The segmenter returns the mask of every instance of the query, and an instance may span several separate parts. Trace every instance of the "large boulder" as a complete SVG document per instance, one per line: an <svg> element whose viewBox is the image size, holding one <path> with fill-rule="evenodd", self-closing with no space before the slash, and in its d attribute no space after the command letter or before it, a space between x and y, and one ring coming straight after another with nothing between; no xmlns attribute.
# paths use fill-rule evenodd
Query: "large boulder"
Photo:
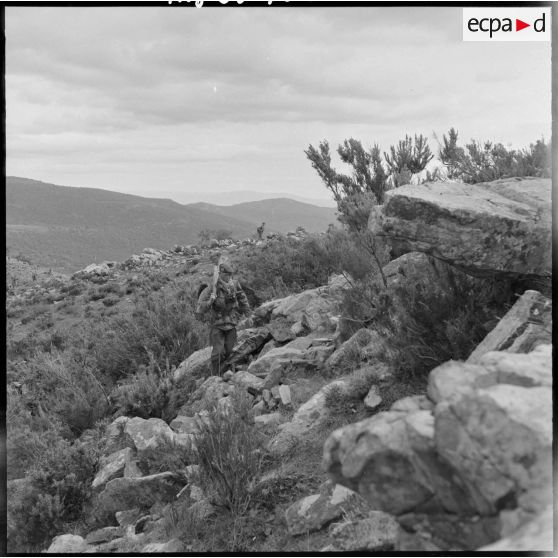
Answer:
<svg viewBox="0 0 558 558"><path fill-rule="evenodd" d="M510 276L531 275L550 277L552 272L551 247L552 236L551 203L551 179L533 178L512 178L474 185L456 182L436 182L417 185L408 185L386 192L385 204L374 209L370 218L370 228L377 235L387 237L395 254L413 251L425 252L473 275L506 275Z"/></svg>
<svg viewBox="0 0 558 558"><path fill-rule="evenodd" d="M467 359L468 363L477 363L484 354L490 351L506 351L510 353L528 353L538 345L552 342L552 300L533 290L527 290L523 294L495 327L475 349Z"/></svg>
<svg viewBox="0 0 558 558"><path fill-rule="evenodd" d="M551 497L552 477L552 404L551 389L543 387L528 388L506 384L498 384L491 387L463 393L456 397L439 403L435 408L436 428L436 445L438 452L453 468L467 487L467 492L473 497L476 509L483 515L492 515L505 508L520 508L529 513L537 513Z"/></svg>
<svg viewBox="0 0 558 558"><path fill-rule="evenodd" d="M470 513L473 509L462 487L451 483L451 473L437 457L434 442L434 421L430 411L416 411L408 414L397 411L381 412L371 418L334 431L327 440L324 449L324 467L336 481L360 493L373 508L397 515L427 506L454 512Z"/></svg>
<svg viewBox="0 0 558 558"><path fill-rule="evenodd" d="M500 519L501 537L513 533L547 506L552 497L552 354L550 345L541 345L529 354L512 354L504 352L488 352L477 364L447 362L431 372L427 391L431 402L415 397L395 404L390 411L377 414L371 418L335 431L326 442L324 449L324 465L334 480L358 491L376 508L398 515L409 512L447 514ZM492 526L484 540L484 545L497 539ZM469 540L479 540L476 534Z"/></svg>

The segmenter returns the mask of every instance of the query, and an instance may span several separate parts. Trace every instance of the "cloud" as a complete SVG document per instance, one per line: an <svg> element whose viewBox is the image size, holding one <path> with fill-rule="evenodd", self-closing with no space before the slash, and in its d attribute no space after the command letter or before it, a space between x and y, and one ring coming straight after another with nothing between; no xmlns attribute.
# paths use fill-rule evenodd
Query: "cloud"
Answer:
<svg viewBox="0 0 558 558"><path fill-rule="evenodd" d="M550 44L461 43L461 9L432 7L292 8L188 8L184 4L170 7L6 7L6 38L7 166L12 175L28 168L40 174L35 178L68 177L94 187L95 175L110 176L123 188L160 181L178 185L184 175L195 176L197 189L231 181L249 189L266 188L271 182L298 189L316 178L301 150L326 137L333 146L349 136L386 147L408 133L444 133L451 125L459 128L464 139L494 134L496 141L531 141L550 130Z"/></svg>

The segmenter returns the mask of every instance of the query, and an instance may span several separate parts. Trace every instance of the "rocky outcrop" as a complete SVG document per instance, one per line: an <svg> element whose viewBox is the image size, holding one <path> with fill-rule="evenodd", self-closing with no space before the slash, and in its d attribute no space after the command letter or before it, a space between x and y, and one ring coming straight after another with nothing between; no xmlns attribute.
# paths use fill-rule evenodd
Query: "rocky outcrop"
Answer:
<svg viewBox="0 0 558 558"><path fill-rule="evenodd" d="M375 234L386 237L395 255L415 251L427 253L473 275L535 275L549 278L552 272L551 251L552 231L551 222L551 180L539 178L512 178L474 185L454 182L437 182L418 185L408 185L386 192L385 204L374 209L370 218L370 228Z"/></svg>
<svg viewBox="0 0 558 558"><path fill-rule="evenodd" d="M530 519L546 507L552 496L552 402L551 391L552 369L551 346L543 344L527 355L513 355L503 352L489 352L477 365L455 362L446 363L430 373L428 391L433 410L416 400L376 415L371 418L335 431L326 442L324 449L324 465L334 480L356 490L366 498L374 508L398 515L410 512L447 513L491 519L499 517L502 536Z"/></svg>
<svg viewBox="0 0 558 558"><path fill-rule="evenodd" d="M304 332L323 332L332 331L335 326L334 318L340 314L341 295L348 286L347 281L342 277L334 275L326 286L308 290L280 299L271 301L260 306L255 312L256 320L263 324L271 323L270 328L275 339L280 342L292 339Z"/></svg>
<svg viewBox="0 0 558 558"><path fill-rule="evenodd" d="M495 327L475 349L467 359L468 363L477 363L488 351L506 351L510 353L527 353L534 349L537 345L552 342L552 300L533 290L527 290L523 294Z"/></svg>

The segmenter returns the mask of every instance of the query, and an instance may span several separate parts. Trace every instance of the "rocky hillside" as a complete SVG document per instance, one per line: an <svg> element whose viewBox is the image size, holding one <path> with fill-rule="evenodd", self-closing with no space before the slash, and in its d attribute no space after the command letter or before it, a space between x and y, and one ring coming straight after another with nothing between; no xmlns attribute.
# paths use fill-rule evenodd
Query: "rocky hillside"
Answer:
<svg viewBox="0 0 558 558"><path fill-rule="evenodd" d="M491 186L490 202L478 203L475 189L431 185L401 188L391 193L369 225L388 240L398 256L383 267L392 328L387 336L381 313L366 327L346 330L348 294L355 288L352 278L334 274L321 286L265 301L241 324L230 368L222 377L208 375L210 348L202 344L178 364L159 371L150 391L171 393L156 417L146 409L155 405L147 396L106 416L102 429L85 431L75 443L87 448L93 436L99 453L83 488L94 510L71 534L57 533L48 547L50 553L281 551L437 552L460 551L549 551L552 547L552 304L545 259L550 252L550 237L545 230L550 208L527 180L524 187L515 182ZM514 287L540 285L544 293L529 288L517 293L513 305L485 330L488 334L460 360L450 359L429 371L422 383L401 372L401 353L393 334L409 328L414 307L410 295L442 288L454 292L470 279L463 272L492 277L491 290L513 277ZM52 296L52 304L63 303L74 283L92 284L95 289L118 282L123 290L157 270L192 278L192 288L210 272L212 260L226 252L233 261L252 246L225 240L209 249L180 245L169 251L147 250L121 263L111 262L86 268L65 281L57 278L40 293L26 283L14 284L8 298L14 318L32 296ZM9 537L16 542L19 518L38 479L28 474L12 478L8 483ZM130 390L139 390L137 382L117 385L108 399L131 401ZM13 400L33 387L8 375ZM131 296L103 306L137 312ZM272 240L255 247L263 254L272 248ZM550 181L538 181L537 191L550 190ZM470 296L481 297L478 279ZM447 339L474 334L474 327ZM443 316L435 306L426 309L430 315ZM447 330L461 322L448 321L441 328ZM102 301L117 295L107 290ZM455 347L442 354L458 354Z"/></svg>
<svg viewBox="0 0 558 558"><path fill-rule="evenodd" d="M337 223L336 209L316 206L311 204L284 198L274 199L248 202L226 206L220 206L207 203L198 203L187 206L201 209L205 211L254 223L254 229L265 221L267 230L285 233L295 230L299 225L309 232L324 232L330 223Z"/></svg>
<svg viewBox="0 0 558 558"><path fill-rule="evenodd" d="M24 178L6 177L6 195L7 249L12 254L19 254L37 265L65 273L71 273L93 261L121 260L147 246L164 250L176 243L191 244L199 242L199 232L206 230L236 238L256 235L256 229L262 221L267 221L266 233L287 232L301 226L312 232L325 231L329 223L335 221L335 211L290 200L271 200L225 207L208 204L182 205L168 199L147 198L98 189L58 186Z"/></svg>

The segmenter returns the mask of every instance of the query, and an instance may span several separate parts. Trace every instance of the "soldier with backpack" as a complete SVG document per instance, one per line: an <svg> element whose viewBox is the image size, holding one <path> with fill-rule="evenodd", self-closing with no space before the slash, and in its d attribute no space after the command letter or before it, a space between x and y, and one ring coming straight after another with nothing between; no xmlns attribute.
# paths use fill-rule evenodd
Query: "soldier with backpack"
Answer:
<svg viewBox="0 0 558 558"><path fill-rule="evenodd" d="M261 222L263 223L257 228L258 240L262 240L265 226L265 222Z"/></svg>
<svg viewBox="0 0 558 558"><path fill-rule="evenodd" d="M210 335L210 342L212 346L211 363L213 375L222 375L228 358L231 354L237 338L236 327L241 315L249 313L250 307L246 295L237 280L232 279L233 270L229 264L221 262L216 269L213 284L205 287L199 296L196 314L201 315L208 315L208 320L211 326Z"/></svg>

